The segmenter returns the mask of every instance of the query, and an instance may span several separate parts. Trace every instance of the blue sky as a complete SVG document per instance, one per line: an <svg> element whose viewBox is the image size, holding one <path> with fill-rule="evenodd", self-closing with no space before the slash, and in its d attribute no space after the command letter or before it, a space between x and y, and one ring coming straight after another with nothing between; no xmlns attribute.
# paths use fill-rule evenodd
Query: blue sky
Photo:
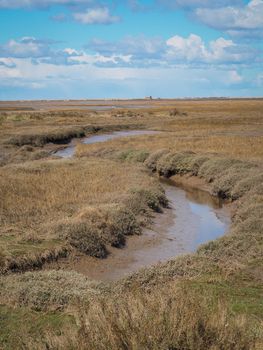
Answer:
<svg viewBox="0 0 263 350"><path fill-rule="evenodd" d="M148 94L157 97L248 96L263 96L263 0L246 1L242 0L216 0L112 0L106 1L80 0L0 0L0 100L13 99L128 98L143 97Z"/></svg>

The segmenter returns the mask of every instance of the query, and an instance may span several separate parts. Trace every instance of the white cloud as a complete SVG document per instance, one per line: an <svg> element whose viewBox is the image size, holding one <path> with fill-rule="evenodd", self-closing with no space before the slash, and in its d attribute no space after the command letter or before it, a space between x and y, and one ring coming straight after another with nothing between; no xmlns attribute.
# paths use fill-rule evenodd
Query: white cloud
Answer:
<svg viewBox="0 0 263 350"><path fill-rule="evenodd" d="M215 1L207 0L155 0L159 6L168 8L175 10L182 8L192 18L194 17L204 24L216 29L224 31L232 37L256 39L263 37L263 0L251 0L247 3L243 0L219 0Z"/></svg>
<svg viewBox="0 0 263 350"><path fill-rule="evenodd" d="M105 56L97 54L93 55L89 55L83 52L82 54L76 56L72 55L68 60L73 63L84 64L111 64L111 66L117 65L121 63L125 63L127 64L131 61L131 56L129 55L117 55Z"/></svg>
<svg viewBox="0 0 263 350"><path fill-rule="evenodd" d="M76 56L80 55L80 51L79 53L77 50L70 48L66 48L62 51L64 52L70 56Z"/></svg>
<svg viewBox="0 0 263 350"><path fill-rule="evenodd" d="M84 12L80 13L77 13L73 14L73 18L77 21L84 24L110 24L115 23L120 21L120 17L111 15L108 8L104 7L99 8L89 9Z"/></svg>
<svg viewBox="0 0 263 350"><path fill-rule="evenodd" d="M166 57L169 61L194 63L213 64L218 64L235 63L237 64L256 61L257 53L252 51L241 45L236 44L231 40L227 40L221 37L216 40L212 41L206 46L201 37L191 34L187 39L180 36L174 36L166 41L168 48Z"/></svg>
<svg viewBox="0 0 263 350"><path fill-rule="evenodd" d="M0 56L7 57L18 57L22 58L27 57L31 57L33 58L47 56L51 54L49 46L49 43L44 41L38 40L36 38L32 37L22 37L21 39L17 40L11 39L6 45L0 46Z"/></svg>
<svg viewBox="0 0 263 350"><path fill-rule="evenodd" d="M143 36L137 37L128 37L116 42L112 42L95 39L91 41L87 48L101 55L109 57L116 55L130 56L129 65L140 66L152 66L154 65L169 66L176 64L186 64L190 65L203 64L207 65L212 64L252 64L261 59L259 52L244 45L235 43L234 41L221 37L206 44L200 36L191 33L187 38L176 35L165 41L161 38L147 38Z"/></svg>
<svg viewBox="0 0 263 350"><path fill-rule="evenodd" d="M206 8L200 8L196 9L195 13L196 17L204 23L214 28L225 30L244 30L263 29L263 0L252 0L245 6L239 7L229 6L216 9Z"/></svg>
<svg viewBox="0 0 263 350"><path fill-rule="evenodd" d="M171 59L177 60L196 61L202 61L206 59L207 53L205 46L201 38L197 35L191 34L188 38L184 38L180 36L176 35L177 36L172 37L166 41L168 48L167 56Z"/></svg>
<svg viewBox="0 0 263 350"><path fill-rule="evenodd" d="M128 37L116 42L110 42L94 39L86 48L86 50L77 50L71 47L67 47L63 49L56 49L54 42L28 37L24 37L20 39L12 39L4 45L0 46L0 64L11 67L14 65L11 60L15 58L30 58L34 64L46 63L56 65L67 65L90 64L99 65L135 67L146 67L157 66L170 67L176 65L180 65L187 64L189 68L198 65L223 65L227 64L236 65L244 64L248 65L258 64L262 63L262 54L258 51L252 49L228 39L221 37L206 44L200 36L192 34L188 37L174 36L165 41L161 38L132 37ZM6 59L10 59L8 64Z"/></svg>

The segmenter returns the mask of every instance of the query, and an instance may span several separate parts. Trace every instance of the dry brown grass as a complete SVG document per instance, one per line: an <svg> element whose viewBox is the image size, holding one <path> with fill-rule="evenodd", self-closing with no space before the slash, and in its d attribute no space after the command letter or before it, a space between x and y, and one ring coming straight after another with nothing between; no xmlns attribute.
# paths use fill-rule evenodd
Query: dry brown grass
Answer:
<svg viewBox="0 0 263 350"><path fill-rule="evenodd" d="M210 152L215 152L223 155L237 158L261 160L263 155L263 102L259 100L257 101L196 101L192 102L186 101L177 103L178 109L187 113L187 116L182 114L171 116L168 108L154 110L150 113L144 112L140 120L148 128L164 131L159 135L149 135L133 138L117 139L110 141L103 145L79 145L76 153L80 156L87 154L99 154L103 149L133 149L144 150L150 152L165 148L173 152L183 151Z"/></svg>
<svg viewBox="0 0 263 350"><path fill-rule="evenodd" d="M2 253L7 257L17 258L34 253L39 254L46 250L63 247L68 241L73 246L88 254L98 256L104 256L106 251L104 245L110 243L117 246L119 241L123 243L124 235L138 232L138 224L135 215L141 215L138 211L139 205L151 206L142 190L148 191L157 207L161 193L158 183L143 170L141 166L122 164L107 160L88 159L80 161L76 160L57 160L29 162L19 165L12 165L1 168L0 174L1 220L1 233ZM135 203L138 196L142 196L139 202Z"/></svg>
<svg viewBox="0 0 263 350"><path fill-rule="evenodd" d="M149 349L163 350L172 349L202 350L206 349L245 350L260 349L260 343L251 330L254 327L258 329L253 320L241 315L232 315L224 301L224 297L222 291L215 297L208 286L205 295L200 297L199 293L206 286L198 287L196 283L176 284L167 284L163 287L159 286L150 292L127 292L119 298L99 298L86 306L86 311L80 310L81 320L80 341L81 347L93 350L120 349L128 349L132 350Z"/></svg>
<svg viewBox="0 0 263 350"><path fill-rule="evenodd" d="M131 117L123 118L115 118L109 114L98 114L94 112L68 111L62 111L58 112L54 111L52 112L34 112L0 113L0 166L10 163L17 163L25 161L43 158L47 158L50 153L58 148L58 144L65 144L75 137L80 137L100 131L106 132L116 130L140 128L143 124L139 121L134 121ZM45 147L47 143L52 143Z"/></svg>
<svg viewBox="0 0 263 350"><path fill-rule="evenodd" d="M115 112L90 113L77 111L5 113L1 118L1 156L5 158L3 164L21 161L36 151L48 152L48 147L22 146L2 144L12 138L18 139L27 135L49 135L58 129L84 128L88 125L127 125L139 125L164 132L159 135L120 139L97 145L82 145L78 147L79 158L71 160L47 160L5 165L0 170L1 224L0 269L12 257L13 267L23 263L28 268L59 256L70 246L92 255L104 256L107 243L117 246L124 243L126 234L138 233L145 214L151 209L157 211L167 203L156 182L143 168L142 161L151 170L167 176L185 173L201 177L210 183L214 193L237 201L237 208L229 234L200 248L196 254L182 257L141 271L113 285L97 285L74 273L54 272L31 272L20 275L1 276L0 281L0 303L5 305L0 311L3 327L0 331L0 343L5 349L22 348L44 348L115 349L139 350L144 349L179 350L261 350L263 342L262 319L263 310L262 299L262 202L262 122L263 100L229 101L168 101L165 108L155 101L152 110L140 110L135 113ZM67 332L69 324L53 323L58 317L67 318L68 311L74 314L78 330ZM17 330L24 316L23 334ZM37 318L31 310L38 310ZM176 108L180 113L169 113ZM56 328L60 330L60 337L55 332ZM36 318L39 322L33 327ZM188 151L202 152L196 154ZM10 311L11 305L16 307Z"/></svg>
<svg viewBox="0 0 263 350"><path fill-rule="evenodd" d="M119 150L117 149L128 150L133 149L142 150L147 152L152 151L156 151L160 149L167 149L173 152L184 151L188 151L218 153L227 156L244 159L262 160L263 154L263 136L254 137L240 136L191 136L182 137L176 133L171 132L158 135L132 137L108 141L103 145L85 145L81 144L77 145L76 155L80 157L87 155L98 155L106 150Z"/></svg>
<svg viewBox="0 0 263 350"><path fill-rule="evenodd" d="M81 132L92 132L91 128L102 128L110 130L122 128L136 128L143 127L150 129L166 131L167 133L157 136L147 136L138 138L138 142L130 140L123 141L117 140L107 143L107 147L139 148L149 151L157 150L161 148L168 148L173 151L187 150L217 152L227 155L244 158L252 157L258 160L262 158L263 112L263 100L189 101L175 101L167 100L165 106L155 100L150 110L144 109L125 111L102 111L98 112L75 110L32 112L9 112L0 114L0 161L3 163L23 161L27 159L32 159L34 151L38 152L43 149L35 146L43 146L46 142L54 140L56 143L56 137L62 141ZM20 151L19 144L34 143L33 153L24 151L23 156L16 153ZM81 153L94 152L100 149L103 145L87 146L85 150L81 149ZM171 110L176 109L180 112L175 115L170 115ZM8 144L10 141L13 145Z"/></svg>

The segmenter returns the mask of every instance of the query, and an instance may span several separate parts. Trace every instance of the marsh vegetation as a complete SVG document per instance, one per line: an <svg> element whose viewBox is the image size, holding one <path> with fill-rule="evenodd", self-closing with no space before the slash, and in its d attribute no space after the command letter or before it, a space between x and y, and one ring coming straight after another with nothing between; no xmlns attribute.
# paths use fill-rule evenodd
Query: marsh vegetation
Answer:
<svg viewBox="0 0 263 350"><path fill-rule="evenodd" d="M96 112L79 110L69 111L10 111L1 114L1 141L0 196L1 200L0 269L0 346L4 349L137 349L190 350L207 349L260 350L263 345L263 274L263 236L263 173L262 169L263 141L263 100L235 100L231 101L175 101L163 106L129 112L104 111ZM112 283L95 282L73 271L45 270L44 265L51 261L81 253L100 259L107 259L108 246L123 247L129 235L139 235L157 213L169 204L156 175L166 177L201 178L212 193L231 202L233 212L231 230L224 236L201 246L198 251L137 272L122 280ZM139 128L159 131L163 133L111 140L104 143L86 145L76 142L76 155L71 159L59 159L52 154L72 139L104 131Z"/></svg>

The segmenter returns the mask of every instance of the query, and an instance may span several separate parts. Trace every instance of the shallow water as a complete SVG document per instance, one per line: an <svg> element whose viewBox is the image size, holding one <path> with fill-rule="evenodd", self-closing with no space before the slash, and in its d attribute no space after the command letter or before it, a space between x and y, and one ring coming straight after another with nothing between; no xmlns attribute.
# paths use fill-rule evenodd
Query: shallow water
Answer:
<svg viewBox="0 0 263 350"><path fill-rule="evenodd" d="M91 144L104 142L110 140L117 138L124 137L136 136L145 135L152 135L160 132L156 131L146 130L130 130L128 131L118 131L107 134L100 134L87 137L86 137L82 139L82 143L87 144ZM53 154L55 155L64 158L69 158L73 156L75 152L75 145L73 140L67 147L58 151Z"/></svg>
<svg viewBox="0 0 263 350"><path fill-rule="evenodd" d="M127 243L125 247L121 249L109 247L110 254L105 260L100 260L85 256L74 257L71 261L66 260L58 263L57 267L74 270L85 275L94 280L107 281L117 280L139 270L141 268L150 266L160 262L164 262L172 258L188 253L194 252L201 244L219 237L223 235L227 230L230 223L230 217L229 213L218 198L214 198L207 192L197 189L186 187L181 187L175 186L173 182L168 180L161 180L168 198L170 209L165 209L163 214L157 214L153 222L151 229L145 229L142 236L132 236L127 239Z"/></svg>

